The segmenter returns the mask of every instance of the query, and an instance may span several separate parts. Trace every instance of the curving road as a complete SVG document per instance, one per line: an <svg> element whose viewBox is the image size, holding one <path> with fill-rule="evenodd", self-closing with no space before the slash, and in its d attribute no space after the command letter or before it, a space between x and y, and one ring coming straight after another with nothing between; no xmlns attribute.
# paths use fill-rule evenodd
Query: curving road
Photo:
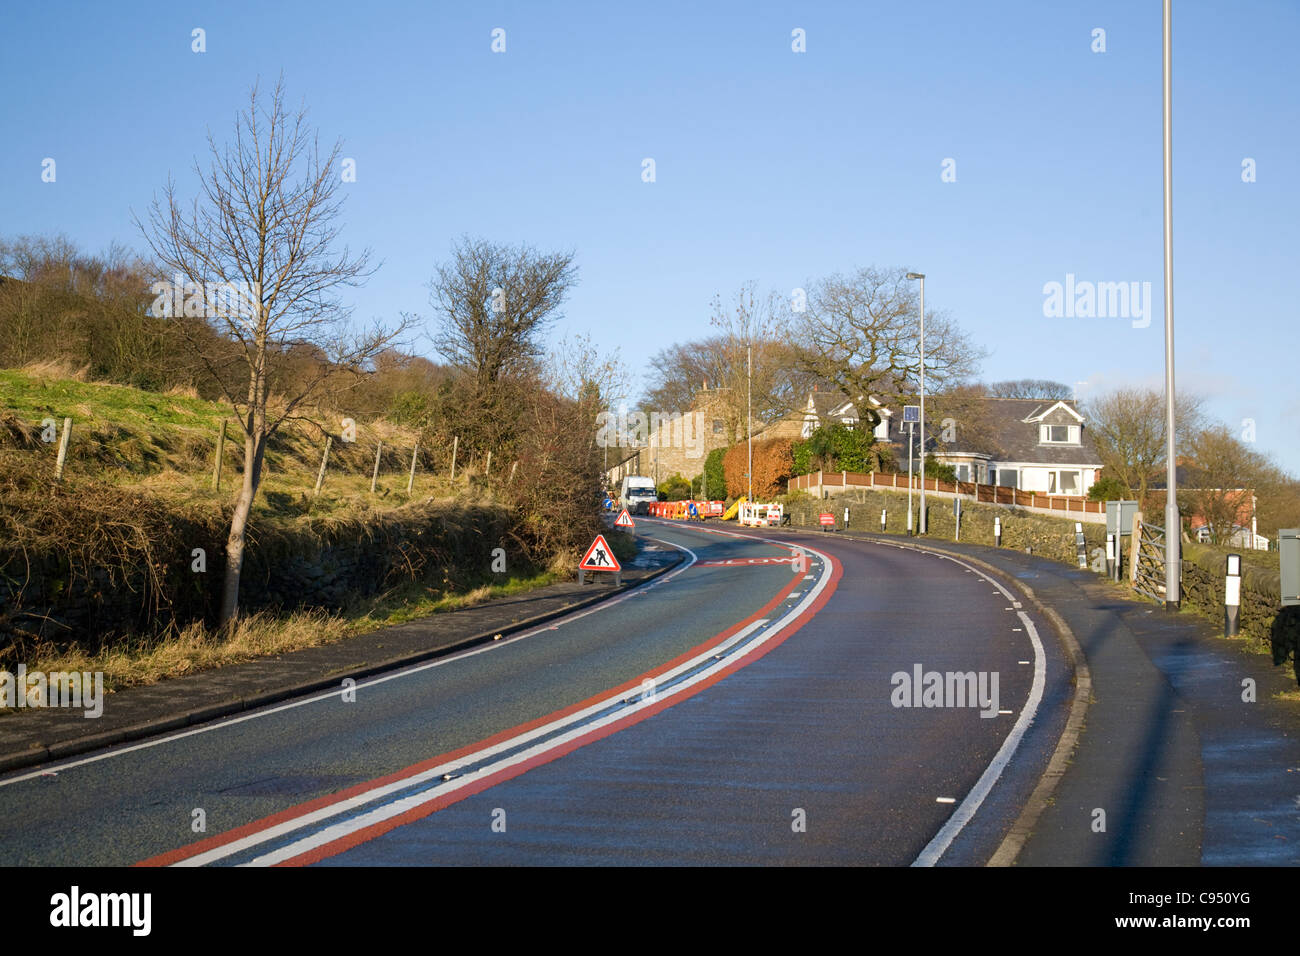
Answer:
<svg viewBox="0 0 1300 956"><path fill-rule="evenodd" d="M350 695L327 693L0 780L0 864L343 865L406 864L980 864L991 856L1042 771L1063 723L1070 678L1051 631L994 580L952 558L816 533L767 535L639 519L637 531L684 551L688 560L674 572L587 611L482 648L364 681ZM928 699L895 675L972 674L985 700L965 700L963 679L944 680Z"/></svg>

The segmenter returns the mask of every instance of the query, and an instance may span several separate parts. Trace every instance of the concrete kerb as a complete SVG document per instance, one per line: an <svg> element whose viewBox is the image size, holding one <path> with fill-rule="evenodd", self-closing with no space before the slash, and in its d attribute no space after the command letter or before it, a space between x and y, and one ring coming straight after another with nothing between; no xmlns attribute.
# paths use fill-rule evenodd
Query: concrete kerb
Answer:
<svg viewBox="0 0 1300 956"><path fill-rule="evenodd" d="M394 657L375 664L341 670L330 677L296 684L183 713L140 723L101 734L33 747L28 751L0 756L0 773L31 767L101 749L118 744L151 737L325 690L338 690L343 679L359 680L404 667L460 652L509 634L514 634L605 601L619 594L642 586L674 569L686 559L679 553L672 561L654 570L638 581L611 588L567 606L477 634L453 644Z"/></svg>
<svg viewBox="0 0 1300 956"><path fill-rule="evenodd" d="M939 553L969 562L1023 593L1029 601L1051 624L1074 671L1074 691L1067 720L1047 767L1000 845L986 864L991 867L1012 866L1047 806L1055 789L1064 773L1081 735L1087 710L1092 700L1092 682L1090 669L1081 646L1068 625L1058 612L1041 601L1031 587L996 566L962 552L951 551L936 543L918 543L912 540L840 530L839 535L924 552ZM815 533L810 529L786 528L781 530Z"/></svg>

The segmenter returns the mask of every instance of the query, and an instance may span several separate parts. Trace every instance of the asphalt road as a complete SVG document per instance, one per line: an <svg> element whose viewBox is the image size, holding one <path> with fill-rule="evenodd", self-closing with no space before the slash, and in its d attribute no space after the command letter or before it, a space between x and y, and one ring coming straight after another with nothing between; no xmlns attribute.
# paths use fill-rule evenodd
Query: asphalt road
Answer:
<svg viewBox="0 0 1300 956"><path fill-rule="evenodd" d="M690 560L677 571L605 604L498 643L359 683L354 694L324 694L0 780L0 864L505 864L718 863L979 864L990 856L1041 773L1062 725L1070 681L1051 631L996 583L957 560L828 535L783 535L778 539L640 519L637 531L686 550ZM894 676L917 670L981 674L997 702L948 699L945 706L907 706ZM810 549L804 561L791 560L792 545Z"/></svg>

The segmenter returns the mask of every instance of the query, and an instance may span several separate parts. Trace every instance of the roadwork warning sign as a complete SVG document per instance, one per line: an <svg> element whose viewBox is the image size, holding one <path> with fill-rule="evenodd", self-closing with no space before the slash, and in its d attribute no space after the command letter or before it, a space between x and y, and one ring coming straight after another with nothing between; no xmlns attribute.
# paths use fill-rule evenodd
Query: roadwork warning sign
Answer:
<svg viewBox="0 0 1300 956"><path fill-rule="evenodd" d="M593 542L584 555L579 566L580 570L593 571L621 571L621 566L602 535L598 534Z"/></svg>
<svg viewBox="0 0 1300 956"><path fill-rule="evenodd" d="M623 509L614 522L615 526L620 527L634 527L634 523L629 513L626 509Z"/></svg>

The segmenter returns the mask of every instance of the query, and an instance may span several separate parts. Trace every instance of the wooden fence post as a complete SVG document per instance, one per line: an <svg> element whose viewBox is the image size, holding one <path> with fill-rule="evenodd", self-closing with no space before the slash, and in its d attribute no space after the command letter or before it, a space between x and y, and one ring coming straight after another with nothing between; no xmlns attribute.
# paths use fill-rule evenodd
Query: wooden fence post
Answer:
<svg viewBox="0 0 1300 956"><path fill-rule="evenodd" d="M219 491L223 464L227 420L223 419L220 424L220 428L216 448L216 454L214 463L213 480L213 487L215 491Z"/></svg>
<svg viewBox="0 0 1300 956"><path fill-rule="evenodd" d="M454 436L453 449L451 464L450 480L454 482L458 447L458 436Z"/></svg>
<svg viewBox="0 0 1300 956"><path fill-rule="evenodd" d="M1143 514L1140 510L1133 514L1131 529L1130 542L1130 588L1136 588L1137 565L1139 557L1141 530L1143 519ZM1119 547L1117 543L1117 560L1119 552ZM1117 539L1122 540L1117 533Z"/></svg>
<svg viewBox="0 0 1300 956"><path fill-rule="evenodd" d="M485 478L490 476L490 470L492 457L492 453L490 449L487 454L487 458L485 470Z"/></svg>
<svg viewBox="0 0 1300 956"><path fill-rule="evenodd" d="M56 469L54 479L56 483L61 480L65 466L70 437L70 431L73 420L69 417L65 417L63 424L63 428L56 460Z"/></svg>
<svg viewBox="0 0 1300 956"><path fill-rule="evenodd" d="M332 436L327 436L326 444L324 449L316 483L315 485L314 494L318 495L321 488L326 470L330 449L332 445Z"/></svg>
<svg viewBox="0 0 1300 956"><path fill-rule="evenodd" d="M518 460L512 464L509 478L508 480L508 484L513 482L516 470L518 466Z"/></svg>
<svg viewBox="0 0 1300 956"><path fill-rule="evenodd" d="M374 466L372 473L372 479L370 485L370 491L373 495L375 491L377 476L380 464L380 460L382 448L382 441L378 441Z"/></svg>
<svg viewBox="0 0 1300 956"><path fill-rule="evenodd" d="M413 450L413 452L408 480L407 492L408 496L412 493L414 476L415 472L418 454L418 438Z"/></svg>

